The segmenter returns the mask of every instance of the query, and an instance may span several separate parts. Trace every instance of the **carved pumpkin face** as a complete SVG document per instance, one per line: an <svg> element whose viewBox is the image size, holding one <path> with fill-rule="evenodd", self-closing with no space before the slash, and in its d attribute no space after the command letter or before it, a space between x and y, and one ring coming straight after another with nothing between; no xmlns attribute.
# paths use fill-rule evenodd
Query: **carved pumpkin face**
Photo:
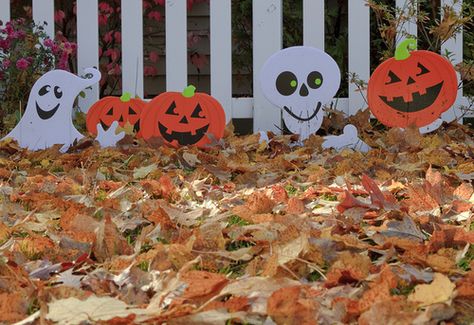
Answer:
<svg viewBox="0 0 474 325"><path fill-rule="evenodd" d="M408 51L409 47L416 48L416 40L408 39L400 44L397 49L395 57L384 62L374 71L368 85L368 101L370 110L384 125L392 127L405 127L412 125L419 127L427 126L439 118L441 114L450 108L455 101L457 93L457 79L455 71L450 62L436 53L428 51Z"/></svg>
<svg viewBox="0 0 474 325"><path fill-rule="evenodd" d="M167 143L175 147L187 145L195 145L202 148L209 144L210 140L205 134L212 134L215 138L219 139L223 136L225 127L225 114L223 108L217 100L207 94L201 93L194 93L196 87L188 86L183 93L175 92L166 92L156 97L148 103L147 109L141 120L141 127L143 138L148 139L154 137L160 137Z"/></svg>
<svg viewBox="0 0 474 325"><path fill-rule="evenodd" d="M109 96L103 98L94 104L89 110L86 117L86 126L89 133L96 135L97 133L97 125L100 123L105 131L109 128L114 121L118 121L121 128L125 127L127 123L133 126L133 133L135 133L137 137L141 137L140 126L140 115L146 104L145 102L137 98L130 98L130 93L125 93L120 98Z"/></svg>

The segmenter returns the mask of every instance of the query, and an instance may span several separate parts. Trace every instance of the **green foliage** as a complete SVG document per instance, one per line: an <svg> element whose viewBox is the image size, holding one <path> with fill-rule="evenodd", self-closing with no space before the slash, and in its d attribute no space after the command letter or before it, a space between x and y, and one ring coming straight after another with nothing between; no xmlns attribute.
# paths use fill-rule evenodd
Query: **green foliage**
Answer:
<svg viewBox="0 0 474 325"><path fill-rule="evenodd" d="M470 269L470 264L474 259L474 244L471 244L466 254L458 263L457 266L465 271L469 271L471 268Z"/></svg>
<svg viewBox="0 0 474 325"><path fill-rule="evenodd" d="M231 215L228 220L228 226L232 226L234 225L241 226L245 226L250 224L249 222L241 218L237 215Z"/></svg>

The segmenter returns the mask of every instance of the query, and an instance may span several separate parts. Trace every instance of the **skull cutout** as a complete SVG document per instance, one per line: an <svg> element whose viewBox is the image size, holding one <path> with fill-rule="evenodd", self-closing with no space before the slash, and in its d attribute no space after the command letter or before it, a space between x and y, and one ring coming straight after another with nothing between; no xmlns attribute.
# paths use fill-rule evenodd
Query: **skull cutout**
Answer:
<svg viewBox="0 0 474 325"><path fill-rule="evenodd" d="M273 104L283 109L283 120L290 131L300 135L301 139L305 139L320 128L324 116L322 108L324 104L330 101L336 93L340 84L340 70L333 58L323 51L316 48L304 46L297 46L284 49L271 56L264 65L260 77L261 87L266 98Z"/></svg>

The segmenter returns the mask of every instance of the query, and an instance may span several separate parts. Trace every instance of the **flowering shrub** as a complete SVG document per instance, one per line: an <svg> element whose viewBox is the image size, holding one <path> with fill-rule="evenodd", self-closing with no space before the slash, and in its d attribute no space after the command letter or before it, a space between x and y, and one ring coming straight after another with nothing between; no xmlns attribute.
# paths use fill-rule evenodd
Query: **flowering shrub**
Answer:
<svg viewBox="0 0 474 325"><path fill-rule="evenodd" d="M26 104L30 90L35 81L43 74L55 67L61 69L69 70L69 59L75 55L76 49L76 44L71 43L64 39L57 39L53 40L49 39L43 30L42 26L38 26L22 18L0 24L0 126L2 126L4 116L26 107Z"/></svg>
<svg viewBox="0 0 474 325"><path fill-rule="evenodd" d="M121 42L122 38L121 31L121 0L103 0L99 2L99 62L102 73L102 78L100 82L100 96L103 97L114 93L121 88ZM160 35L160 25L163 26L165 17L164 12L165 0L143 0L143 16L145 21L144 58L144 77L153 77L158 75L157 63L160 57L156 44L151 45L151 40ZM55 15L56 30L61 31L64 36L69 39L74 39L76 36L76 15L75 17L76 7L75 2L62 2L57 8ZM191 32L188 36L188 53L191 63L199 70L208 63L206 57L195 50L195 46L201 37ZM199 3L207 2L210 0L187 0L188 10L191 10L193 6Z"/></svg>

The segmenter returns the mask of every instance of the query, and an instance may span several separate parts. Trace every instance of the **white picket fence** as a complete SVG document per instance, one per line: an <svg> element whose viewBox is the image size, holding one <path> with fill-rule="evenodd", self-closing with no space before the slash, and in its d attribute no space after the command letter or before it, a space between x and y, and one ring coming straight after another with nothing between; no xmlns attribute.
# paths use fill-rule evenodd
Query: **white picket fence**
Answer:
<svg viewBox="0 0 474 325"><path fill-rule="evenodd" d="M258 75L263 64L270 55L282 48L282 0L253 0L253 67L254 81L253 98L232 98L232 67L231 0L210 0L211 94L221 102L226 111L227 118L254 118L254 131L269 130L279 134L281 125L281 112L265 99L259 86ZM123 91L131 92L143 97L143 17L142 0L122 0L122 77ZM168 91L181 91L187 84L187 15L186 0L166 0L165 12L166 30L166 85ZM370 78L370 21L369 8L364 0L349 0L348 38L349 50L348 70L366 81ZM98 66L98 0L77 0L78 69L80 73L85 67ZM303 9L304 44L324 49L324 0L303 0ZM33 0L33 18L38 23L47 22L46 32L50 35L54 35L54 0ZM349 84L349 98L333 100L336 108L348 114L352 114L368 106L354 84ZM463 39L461 33L444 45L442 51L448 50L454 54L454 63L461 62L463 55ZM457 104L442 117L449 121L461 116L460 106L468 104L460 89ZM10 14L10 0L0 0L0 20L7 21ZM88 92L86 101L81 104L86 107L98 98L98 85L93 90ZM416 22L409 22L401 26L405 32L416 36ZM455 1L457 10L461 9L461 2L450 0L441 0L441 5L451 4ZM397 6L402 9L412 0L396 0ZM399 42L404 36L401 29L398 35Z"/></svg>

